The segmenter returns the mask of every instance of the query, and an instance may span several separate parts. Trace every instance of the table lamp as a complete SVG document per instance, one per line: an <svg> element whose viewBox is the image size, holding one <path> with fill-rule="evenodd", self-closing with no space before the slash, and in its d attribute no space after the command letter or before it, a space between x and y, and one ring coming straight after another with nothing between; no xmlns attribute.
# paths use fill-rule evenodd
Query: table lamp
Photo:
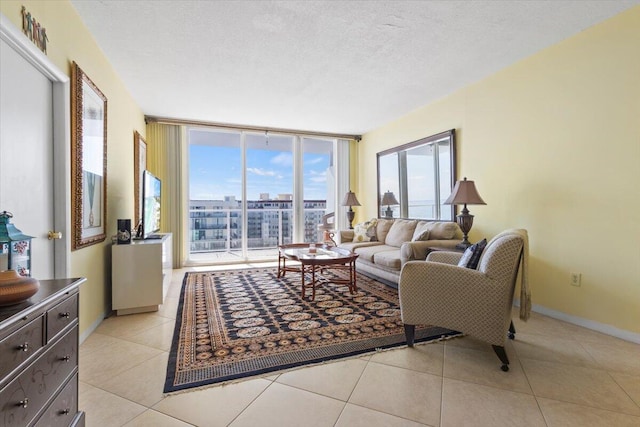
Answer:
<svg viewBox="0 0 640 427"><path fill-rule="evenodd" d="M472 227L474 216L470 214L466 204L485 205L486 204L477 192L474 181L468 181L466 177L461 181L457 181L451 194L445 201L443 204L464 205L462 212L456 218L459 226L463 233L463 240L460 244L456 245L456 248L466 248L471 245L468 239L468 234Z"/></svg>
<svg viewBox="0 0 640 427"><path fill-rule="evenodd" d="M355 193L349 190L346 194L342 202L342 206L347 206L350 208L347 212L347 218L349 222L349 229L353 229L352 222L354 218L355 214L353 210L352 211L352 206L362 206L357 199Z"/></svg>
<svg viewBox="0 0 640 427"><path fill-rule="evenodd" d="M390 205L398 205L399 203L396 198L392 191L388 191L386 192L385 192L382 198L381 205L387 205L387 209L385 211L385 217L388 218L393 218L393 213L391 207L390 209Z"/></svg>

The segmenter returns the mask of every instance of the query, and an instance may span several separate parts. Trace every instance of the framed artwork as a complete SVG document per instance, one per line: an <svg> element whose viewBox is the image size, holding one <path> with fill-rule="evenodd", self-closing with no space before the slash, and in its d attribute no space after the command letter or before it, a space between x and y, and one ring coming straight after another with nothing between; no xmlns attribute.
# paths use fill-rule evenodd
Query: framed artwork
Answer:
<svg viewBox="0 0 640 427"><path fill-rule="evenodd" d="M134 197L135 203L134 218L135 218L134 222L136 226L142 218L141 219L142 209L142 196L143 174L146 169L147 163L147 146L145 141L139 133L135 130L134 135Z"/></svg>
<svg viewBox="0 0 640 427"><path fill-rule="evenodd" d="M71 132L72 136L71 147L71 156L72 240L72 251L104 241L106 237L106 188L107 166L107 100L105 96L74 61L72 65L71 96Z"/></svg>

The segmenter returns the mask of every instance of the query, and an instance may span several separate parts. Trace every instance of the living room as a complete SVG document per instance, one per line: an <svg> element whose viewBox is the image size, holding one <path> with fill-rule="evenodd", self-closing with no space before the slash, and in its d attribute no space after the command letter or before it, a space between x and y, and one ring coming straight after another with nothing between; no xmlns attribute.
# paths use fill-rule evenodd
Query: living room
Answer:
<svg viewBox="0 0 640 427"><path fill-rule="evenodd" d="M352 143L351 189L357 194L361 206L356 208L356 223L377 217L378 195L374 183L377 178L376 153L450 129L456 129L458 178L473 179L487 205L472 207L475 218L470 241L491 237L508 228L527 228L530 240L530 278L535 313L635 343L640 343L640 252L634 239L640 232L636 211L640 208L638 189L640 153L640 99L638 43L640 35L640 6L635 6L504 68L390 122L363 133L361 141ZM108 138L107 236L116 235L116 218L131 218L134 212L133 131L139 131L147 140L151 166L160 156L145 122L145 112L135 101L70 2L10 1L0 3L0 11L16 28L22 28L22 5L46 27L50 38L47 57L68 76L75 60L109 98ZM111 306L110 238L103 243L69 252L69 277L87 277L80 291L79 330L82 343L101 325ZM635 370L629 380L637 390L639 372L636 360L630 363ZM580 273L580 286L570 285L571 273Z"/></svg>

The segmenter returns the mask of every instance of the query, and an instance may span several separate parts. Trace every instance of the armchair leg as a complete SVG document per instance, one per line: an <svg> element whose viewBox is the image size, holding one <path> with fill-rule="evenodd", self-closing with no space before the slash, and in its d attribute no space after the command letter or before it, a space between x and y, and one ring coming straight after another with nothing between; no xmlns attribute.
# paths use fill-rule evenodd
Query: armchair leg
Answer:
<svg viewBox="0 0 640 427"><path fill-rule="evenodd" d="M516 331L512 320L510 323L510 324L508 336L509 339L513 340L515 337L515 335Z"/></svg>
<svg viewBox="0 0 640 427"><path fill-rule="evenodd" d="M502 363L501 369L502 371L507 372L509 369L509 360L503 346L492 345L492 347L494 351L503 364Z"/></svg>
<svg viewBox="0 0 640 427"><path fill-rule="evenodd" d="M412 325L404 324L404 328L405 332L406 340L408 347L413 347L414 345L415 333L415 325Z"/></svg>

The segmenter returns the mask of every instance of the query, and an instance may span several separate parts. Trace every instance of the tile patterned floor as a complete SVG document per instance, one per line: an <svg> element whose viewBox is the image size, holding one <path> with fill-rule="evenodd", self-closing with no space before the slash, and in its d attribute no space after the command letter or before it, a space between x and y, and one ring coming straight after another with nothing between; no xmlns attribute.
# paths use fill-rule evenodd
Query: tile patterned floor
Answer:
<svg viewBox="0 0 640 427"><path fill-rule="evenodd" d="M520 322L514 309L514 323L517 330L516 341L508 341L506 349L511 362L510 371L506 374L499 369L499 361L489 346L468 337L398 349L228 384L163 396L162 391L181 284L185 270L175 270L163 304L158 312L107 318L80 347L80 408L86 412L87 426L105 427L116 426L342 426L356 427L395 426L640 426L640 345L628 342L534 313L527 323Z"/></svg>

